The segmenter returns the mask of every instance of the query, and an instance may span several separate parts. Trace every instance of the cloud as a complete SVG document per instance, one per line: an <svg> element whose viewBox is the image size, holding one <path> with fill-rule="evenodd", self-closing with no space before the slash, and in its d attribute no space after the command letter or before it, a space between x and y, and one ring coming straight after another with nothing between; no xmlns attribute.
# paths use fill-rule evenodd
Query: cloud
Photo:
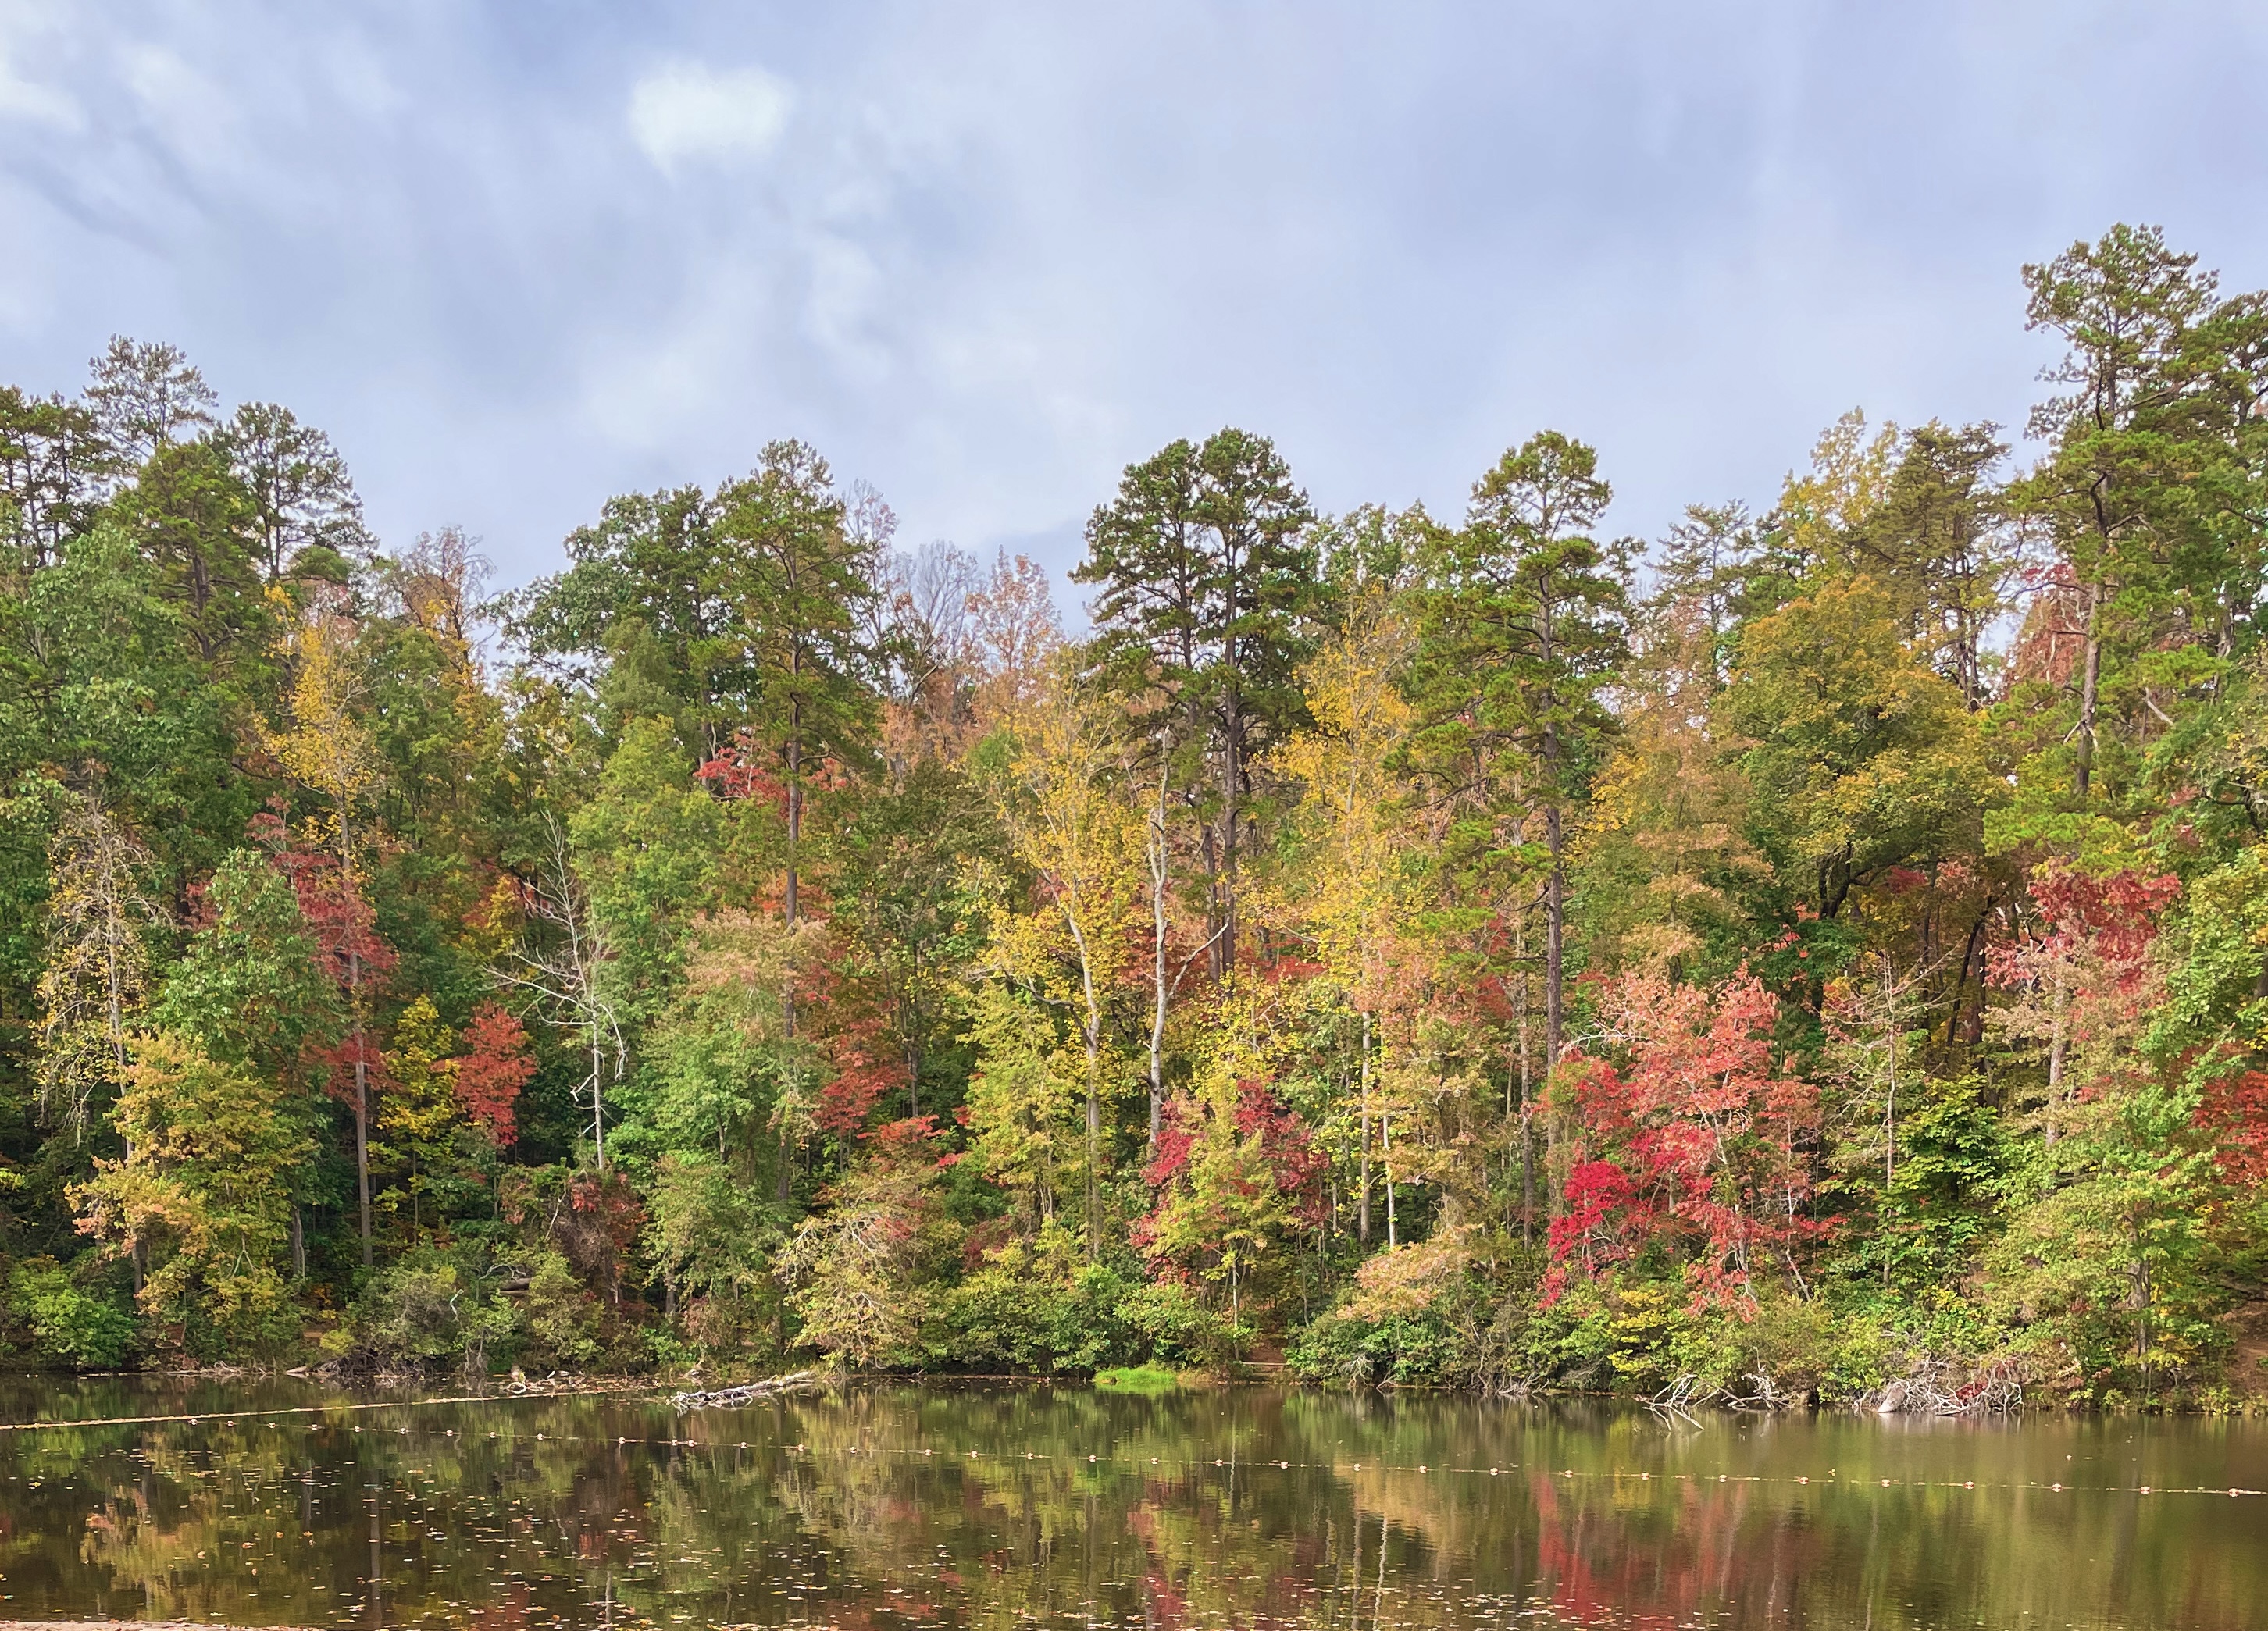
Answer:
<svg viewBox="0 0 2268 1631"><path fill-rule="evenodd" d="M769 154L786 127L794 100L792 87L777 76L756 65L720 71L699 62L674 61L642 75L631 90L627 117L631 136L640 149L666 174L674 174L681 159L758 158Z"/></svg>
<svg viewBox="0 0 2268 1631"><path fill-rule="evenodd" d="M77 99L57 87L25 76L12 59L37 34L53 33L54 25L42 6L0 4L0 120L17 120L66 132L77 132L85 128L85 117Z"/></svg>
<svg viewBox="0 0 2268 1631"><path fill-rule="evenodd" d="M1770 502L1822 426L1856 402L1880 419L2022 422L2048 343L2024 332L2018 267L2120 219L2156 221L2242 290L2268 285L2268 126L2254 116L2268 40L2260 0L2164 0L2148 13L2095 0L1923 1L1892 11L1749 0L1709 9L1668 0L1418 0L1395 9L1160 0L1144 7L711 0L553 10L377 0L277 9L270 0L0 0L0 383L70 390L111 332L182 344L226 398L282 400L340 442L382 535L396 541L452 520L483 536L507 583L547 570L608 496L745 470L770 437L799 435L887 493L909 537L1031 548L1068 566L1085 517L1130 459L1232 422L1274 437L1321 507L1419 499L1448 516L1502 449L1546 424L1594 442L1617 491L1611 527L1655 536L1690 500ZM2109 73L2123 86L2119 120L2071 91Z"/></svg>

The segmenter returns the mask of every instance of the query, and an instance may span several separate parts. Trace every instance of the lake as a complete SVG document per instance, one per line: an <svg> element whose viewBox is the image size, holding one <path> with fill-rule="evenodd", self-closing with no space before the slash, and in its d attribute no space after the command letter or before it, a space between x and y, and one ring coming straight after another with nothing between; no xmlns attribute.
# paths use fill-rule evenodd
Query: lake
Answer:
<svg viewBox="0 0 2268 1631"><path fill-rule="evenodd" d="M1985 1424L1829 1415L1675 1420L1582 1402L1501 1403L1236 1388L1124 1397L1071 1385L866 1385L741 1410L676 1414L664 1400L596 1397L375 1403L291 1385L0 1382L0 1413L11 1422L70 1417L91 1424L0 1432L0 1616L200 1618L255 1625L627 1625L1304 1627L1379 1631L1404 1627L2268 1627L2268 1423L2044 1416ZM97 1424L90 1418L164 1415L196 1419Z"/></svg>

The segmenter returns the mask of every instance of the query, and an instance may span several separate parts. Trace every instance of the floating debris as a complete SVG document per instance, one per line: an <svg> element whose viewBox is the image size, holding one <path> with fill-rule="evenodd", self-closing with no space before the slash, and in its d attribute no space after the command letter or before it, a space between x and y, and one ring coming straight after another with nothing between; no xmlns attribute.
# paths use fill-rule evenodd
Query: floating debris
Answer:
<svg viewBox="0 0 2268 1631"><path fill-rule="evenodd" d="M681 1392L673 1396L671 1403L681 1414L700 1409L738 1407L770 1399L814 1390L819 1385L818 1372L809 1370L708 1392Z"/></svg>

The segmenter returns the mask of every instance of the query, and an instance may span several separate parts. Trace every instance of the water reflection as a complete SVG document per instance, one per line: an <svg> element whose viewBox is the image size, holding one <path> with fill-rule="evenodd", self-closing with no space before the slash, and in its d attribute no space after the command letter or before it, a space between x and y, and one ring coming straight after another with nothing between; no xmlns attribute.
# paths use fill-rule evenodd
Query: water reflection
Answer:
<svg viewBox="0 0 2268 1631"><path fill-rule="evenodd" d="M2268 1434L2253 1423L2040 1421L1999 1428L1833 1418L1663 1422L1643 1413L1231 1390L1139 1399L1064 1388L880 1388L680 1419L665 1406L620 1398L377 1405L274 1387L175 1392L122 1382L0 1392L8 1421L171 1414L195 1419L41 1428L0 1434L0 1612L40 1618L100 1614L306 1625L667 1625L1307 1627L1351 1631L1571 1623L1602 1626L2268 1627L2268 1497L2226 1493L2268 1488Z"/></svg>

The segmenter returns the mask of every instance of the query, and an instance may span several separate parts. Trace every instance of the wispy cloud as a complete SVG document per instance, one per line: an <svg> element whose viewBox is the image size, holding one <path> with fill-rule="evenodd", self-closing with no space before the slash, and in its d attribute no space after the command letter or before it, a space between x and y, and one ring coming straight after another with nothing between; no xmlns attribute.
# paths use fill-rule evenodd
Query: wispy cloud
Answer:
<svg viewBox="0 0 2268 1631"><path fill-rule="evenodd" d="M1064 564L1082 518L1130 459L1233 422L1276 436L1322 506L1422 499L1446 514L1503 447L1547 423L1597 442L1618 493L1613 525L1652 534L1690 500L1769 499L1821 426L1856 401L1877 417L2021 420L2044 342L2022 332L2017 268L2120 218L2160 221L2242 287L2268 285L2268 129L2255 113L2268 40L2258 0L2165 0L2147 11L2085 0L1813 8L1770 0L1317 5L1307 0L1076 8L1034 1L524 6L377 0L282 8L262 0L0 1L0 378L67 390L114 330L185 345L227 395L285 400L341 441L385 534L463 522L515 578L545 569L608 493L742 470L770 437L799 434L887 493L911 537L1049 540ZM2116 79L2117 118L2083 88Z"/></svg>

